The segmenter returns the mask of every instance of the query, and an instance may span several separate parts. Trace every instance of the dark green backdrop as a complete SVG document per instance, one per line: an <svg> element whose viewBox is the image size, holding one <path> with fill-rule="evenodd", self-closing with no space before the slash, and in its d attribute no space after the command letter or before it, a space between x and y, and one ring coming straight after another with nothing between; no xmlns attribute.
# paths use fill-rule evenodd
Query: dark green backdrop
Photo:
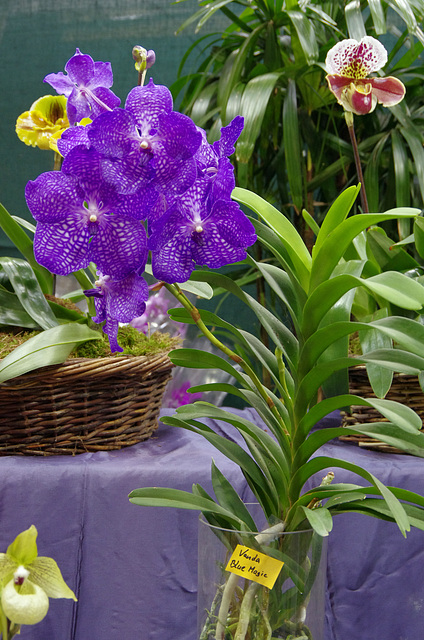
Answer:
<svg viewBox="0 0 424 640"><path fill-rule="evenodd" d="M88 53L96 60L111 61L114 73L114 91L124 100L129 90L136 84L137 76L131 54L133 45L138 44L156 51L157 61L150 73L156 83L170 85L175 80L178 67L185 51L197 37L191 28L176 36L175 31L197 8L197 0L189 0L176 4L167 0L0 0L0 194L0 202L13 214L30 219L24 196L24 188L27 181L52 168L53 153L26 146L15 135L16 118L41 96L55 91L42 81L46 74L62 70L67 60L74 54L77 46L83 53ZM8 240L0 230L0 255L14 254ZM216 22L212 30L220 26Z"/></svg>

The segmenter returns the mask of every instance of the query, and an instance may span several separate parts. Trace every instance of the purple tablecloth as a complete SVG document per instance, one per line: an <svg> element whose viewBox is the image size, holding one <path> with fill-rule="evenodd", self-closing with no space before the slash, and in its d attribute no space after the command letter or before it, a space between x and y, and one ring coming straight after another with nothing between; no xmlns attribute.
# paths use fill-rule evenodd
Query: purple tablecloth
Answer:
<svg viewBox="0 0 424 640"><path fill-rule="evenodd" d="M0 551L4 550L20 531L35 523L39 533L39 553L56 559L69 586L74 589L79 599L77 604L64 600L51 601L51 608L45 620L35 627L24 627L20 637L24 640L119 640L195 640L197 563L197 513L179 510L158 508L143 508L130 504L127 497L131 490L144 486L169 486L189 490L195 481L211 491L210 474L211 458L239 489L243 498L250 496L246 484L238 469L196 434L161 425L155 438L122 451L47 458L7 457L0 458ZM329 544L327 627L326 640L403 640L422 637L424 614L424 588L423 575L424 533L414 530L405 541L394 525L358 515L344 515L336 518ZM424 459L365 451L351 445L334 442L325 446L323 453L361 464L386 483L422 492ZM352 481L352 475L342 470L336 470L336 481Z"/></svg>

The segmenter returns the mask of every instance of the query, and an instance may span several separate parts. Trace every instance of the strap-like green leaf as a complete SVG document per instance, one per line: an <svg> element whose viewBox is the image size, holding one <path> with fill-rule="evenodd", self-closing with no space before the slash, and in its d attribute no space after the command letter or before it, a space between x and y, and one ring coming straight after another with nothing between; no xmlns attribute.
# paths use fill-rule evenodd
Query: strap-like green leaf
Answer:
<svg viewBox="0 0 424 640"><path fill-rule="evenodd" d="M278 513L282 503L284 504L287 496L287 479L289 471L286 456L291 456L287 444L285 453L270 435L265 433L262 429L247 419L206 403L198 402L193 405L186 405L178 409L178 417L182 418L188 423L193 424L192 418L211 418L215 420L222 420L232 425L237 429L244 439L252 457L264 475L265 481L260 489L256 488L256 492L265 492L274 497L274 503L278 505L274 515ZM209 429L201 434L208 438L212 437Z"/></svg>
<svg viewBox="0 0 424 640"><path fill-rule="evenodd" d="M0 325L8 325L16 327L32 328L33 329L40 328L36 321L25 311L17 296L13 293L0 287Z"/></svg>
<svg viewBox="0 0 424 640"><path fill-rule="evenodd" d="M301 302L291 280L285 271L275 265L262 262L257 262L249 257L249 260L262 275L272 290L284 304L288 311L297 332L300 327L299 321L301 314Z"/></svg>
<svg viewBox="0 0 424 640"><path fill-rule="evenodd" d="M169 507L200 511L208 513L214 513L221 515L230 520L238 526L243 523L236 515L210 499L181 490L172 488L150 487L133 490L129 495L129 499L131 503L141 506Z"/></svg>
<svg viewBox="0 0 424 640"><path fill-rule="evenodd" d="M392 384L393 378L393 373L384 368L379 367L373 364L368 364L366 368L369 381L375 395L379 398L384 398L388 392ZM374 328L369 331L364 331L359 333L359 337L362 353L367 353L380 348L386 349L393 346L392 340L388 334ZM388 313L387 309L381 309L376 312L378 317L387 317Z"/></svg>
<svg viewBox="0 0 424 640"><path fill-rule="evenodd" d="M162 417L161 421L166 424L183 428L201 435L215 447L219 451L239 466L247 481L252 491L264 510L265 514L272 514L278 512L279 501L278 496L268 482L261 469L249 454L241 447L236 443L216 433L204 424L194 420L184 420L177 417Z"/></svg>
<svg viewBox="0 0 424 640"><path fill-rule="evenodd" d="M258 240L264 248L268 251L275 257L278 264L277 268L285 272L289 278L293 286L297 298L300 305L304 304L306 297L306 293L304 288L298 279L298 275L295 266L293 265L291 255L275 232L265 223L253 217L248 216L255 228L257 234ZM299 319L293 318L294 324L298 326ZM260 262L256 268L261 269Z"/></svg>
<svg viewBox="0 0 424 640"><path fill-rule="evenodd" d="M187 420L193 418L210 418L216 420L222 420L232 425L240 432L243 437L247 436L253 440L263 451L267 451L267 454L281 470L285 473L287 472L287 463L284 455L290 455L290 451L286 444L285 451L277 444L273 438L260 427L251 421L241 416L232 413L224 409L207 403L197 402L198 403L182 406L177 411L178 417Z"/></svg>
<svg viewBox="0 0 424 640"><path fill-rule="evenodd" d="M257 528L253 519L249 511L246 506L225 476L221 472L212 459L212 468L211 473L213 490L218 501L222 506L235 515L246 524L247 528L251 531L256 531Z"/></svg>
<svg viewBox="0 0 424 640"><path fill-rule="evenodd" d="M350 321L337 323L330 326L319 329L307 340L302 350L299 362L299 374L302 375L311 369L316 363L325 349L336 340L343 336L348 335L356 331L365 331L374 328L383 333L398 344L402 349L418 355L424 358L424 326L420 323L412 319L396 316L391 316L367 323Z"/></svg>
<svg viewBox="0 0 424 640"><path fill-rule="evenodd" d="M378 491L386 503L391 516L398 525L404 537L410 529L410 524L404 508L389 488L388 488L372 474L357 465L343 460L322 456L311 460L300 468L293 482L293 487L303 486L307 479L319 471L329 468L339 467L352 472L370 482Z"/></svg>
<svg viewBox="0 0 424 640"><path fill-rule="evenodd" d="M296 210L300 213L303 203L302 158L297 109L297 104L296 85L294 80L290 78L288 85L283 108L283 131L284 149L287 175L291 197Z"/></svg>
<svg viewBox="0 0 424 640"><path fill-rule="evenodd" d="M219 369L229 374L243 384L244 380L237 369L236 369L224 359L215 354L195 349L182 348L171 351L169 354L170 359L176 366L180 366L188 368L205 369Z"/></svg>
<svg viewBox="0 0 424 640"><path fill-rule="evenodd" d="M402 308L419 311L424 305L424 287L415 280L401 273L393 271L388 271L369 278L364 281L363 285L377 295Z"/></svg>
<svg viewBox="0 0 424 640"><path fill-rule="evenodd" d="M194 277L188 281L179 285L182 290L192 293L197 296L203 299L211 299L213 296L213 289L205 282L200 282L196 281L196 276L194 272Z"/></svg>
<svg viewBox="0 0 424 640"><path fill-rule="evenodd" d="M380 35L386 33L386 22L382 5L381 0L368 0L368 5L370 9L373 22L376 34Z"/></svg>
<svg viewBox="0 0 424 640"><path fill-rule="evenodd" d="M295 445L299 444L298 451L296 455L296 464L301 464L307 460L323 444L327 441L325 434L329 429L318 430L309 436L307 440L303 442L304 438L315 425L333 411L342 409L351 405L370 406L376 409L389 420L399 425L406 430L414 433L422 427L422 423L419 417L412 409L405 405L384 399L364 398L348 394L325 399L313 406L303 417L298 426L298 438L295 438ZM331 437L337 437L336 433Z"/></svg>
<svg viewBox="0 0 424 640"><path fill-rule="evenodd" d="M394 241L388 236L382 228L378 227L373 227L366 232L367 254L377 265L380 271L393 271L404 272L419 268L419 263L402 246L394 245ZM402 218L399 222L405 223L408 227L408 235L410 231L411 220L407 218ZM415 218L414 222L416 220L421 218Z"/></svg>
<svg viewBox="0 0 424 640"><path fill-rule="evenodd" d="M359 41L367 35L362 14L361 7L360 3L356 0L351 0L347 4L345 8L345 15L349 36L349 37Z"/></svg>
<svg viewBox="0 0 424 640"><path fill-rule="evenodd" d="M199 281L196 270L194 271L191 276L189 280L183 283L177 283L179 287L183 290L193 294L201 298L207 299L211 299L213 296L213 289L204 281ZM146 265L145 270L149 275L152 275L152 270L151 265Z"/></svg>
<svg viewBox="0 0 424 640"><path fill-rule="evenodd" d="M325 239L316 255L313 258L310 279L310 290L312 291L321 283L327 280L331 275L335 267L355 237L366 228L384 221L389 220L403 218L413 218L419 215L420 210L411 208L396 208L381 214L363 214L353 216L345 220L335 228L333 232Z"/></svg>
<svg viewBox="0 0 424 640"><path fill-rule="evenodd" d="M317 534L323 537L328 536L332 529L333 525L331 513L324 507L320 507L316 509L309 509L302 506L302 509L309 523L314 530Z"/></svg>
<svg viewBox="0 0 424 640"><path fill-rule="evenodd" d="M375 423L355 425L354 430L357 432L385 443L412 455L419 457L424 458L424 434L419 431L412 432L399 428L398 425L385 422L375 422Z"/></svg>
<svg viewBox="0 0 424 640"><path fill-rule="evenodd" d="M410 33L415 33L418 26L414 13L408 0L387 0L387 4L397 13L400 15L402 19L406 24Z"/></svg>
<svg viewBox="0 0 424 640"><path fill-rule="evenodd" d="M237 142L236 149L236 157L239 162L247 163L251 157L257 140L261 133L261 129L265 113L270 97L282 72L273 72L258 76L249 81L245 87L242 96L239 113L244 117L244 128ZM230 116L228 108L227 109L227 119Z"/></svg>
<svg viewBox="0 0 424 640"><path fill-rule="evenodd" d="M389 508L382 499L366 498L365 500L357 501L352 501L339 505L333 505L331 510L335 513L348 513L353 512L379 518L385 520L394 521ZM410 525L424 531L424 509L408 504L403 504L403 507L409 519Z"/></svg>
<svg viewBox="0 0 424 640"><path fill-rule="evenodd" d="M419 185L422 199L424 199L424 159L423 136L419 129L412 124L412 122L407 126L401 127L400 132L405 139L412 155L414 161L415 169L414 173Z"/></svg>
<svg viewBox="0 0 424 640"><path fill-rule="evenodd" d="M36 272L41 286L44 293L52 293L52 285L53 279L52 274L38 264L34 258L33 249L33 243L21 226L7 211L0 203L0 226L5 233L9 238L13 244L26 259Z"/></svg>
<svg viewBox="0 0 424 640"><path fill-rule="evenodd" d="M415 245L418 252L421 258L424 258L424 217L417 217L414 221L414 231Z"/></svg>
<svg viewBox="0 0 424 640"><path fill-rule="evenodd" d="M250 307L275 343L279 346L286 355L290 362L293 363L297 361L298 349L297 341L286 325L282 322L273 314L260 304L256 299L244 292L242 288L230 278L222 274L215 272L209 272L197 271L197 278L209 282L216 287L221 287L236 296ZM234 333L234 328L231 329L231 324L226 327ZM219 326L225 327L221 320Z"/></svg>
<svg viewBox="0 0 424 640"><path fill-rule="evenodd" d="M380 349L369 354L355 357L340 358L332 361L317 365L306 374L300 381L295 405L295 410L298 415L303 415L307 409L309 404L313 399L318 390L329 376L338 371L344 370L349 367L358 364L374 363L393 371L415 375L424 370L424 358L408 352L398 349Z"/></svg>
<svg viewBox="0 0 424 640"><path fill-rule="evenodd" d="M387 141L389 137L389 133L383 133L381 139L377 142L372 150L365 169L364 175L364 179L368 200L369 207L370 211L378 211L380 207L380 176L381 166L380 159Z"/></svg>
<svg viewBox="0 0 424 640"><path fill-rule="evenodd" d="M311 266L311 257L306 246L301 237L289 220L269 203L255 193L242 189L236 187L232 193L232 197L239 202L247 206L261 217L271 228L281 240L291 259L298 280L306 291L308 290L310 270Z"/></svg>
<svg viewBox="0 0 424 640"><path fill-rule="evenodd" d="M49 306L36 277L30 265L26 260L15 258L0 257L0 265L6 274L11 284L23 307L27 312L36 322L40 326L44 329L48 329L56 326L58 322Z"/></svg>
<svg viewBox="0 0 424 640"><path fill-rule="evenodd" d="M247 59L256 43L257 40L266 27L266 23L258 25L244 40L240 48L228 63L227 68L228 73L221 75L219 82L218 101L221 106L221 118L223 123L227 124L228 120L226 113L227 106L229 97L233 89L240 79L242 71Z"/></svg>
<svg viewBox="0 0 424 640"><path fill-rule="evenodd" d="M397 129L392 129L391 133L393 160L394 171L395 175L396 197L396 202L397 206L410 206L410 182L411 178L410 177L407 148L402 139L402 138Z"/></svg>
<svg viewBox="0 0 424 640"><path fill-rule="evenodd" d="M353 302L355 295L355 289L351 289L342 295L332 307L328 311L323 318L320 324L320 328L331 327L340 322L348 322L351 316L351 311ZM348 374L348 370L333 373L324 383L322 388L325 396L333 396L348 392L349 387ZM347 335L334 340L322 354L320 360L321 362L333 360L348 354L349 346L349 338ZM363 269L363 265L362 261L351 260L345 263L337 265L334 271L335 275L345 271L354 276L360 276Z"/></svg>
<svg viewBox="0 0 424 640"><path fill-rule="evenodd" d="M100 332L89 329L86 325L72 323L57 326L42 332L19 346L10 354L3 359L0 364L0 383L41 367L64 362L73 349L80 343L101 338Z"/></svg>
<svg viewBox="0 0 424 640"><path fill-rule="evenodd" d="M312 433L298 448L293 465L298 467L305 463L324 444L334 438L344 435L349 435L362 432L409 452L418 452L419 457L424 457L424 435L420 430L422 423L418 415L410 408L400 403L383 399L364 398L347 394L325 400L325 410L329 411L344 408L350 405L374 407L389 422L378 422L370 424L359 424L348 427L340 427L320 429ZM322 415L324 411L324 406L320 403L311 409L311 415L307 420L303 420L299 427L304 435L313 426L312 422L318 415Z"/></svg>
<svg viewBox="0 0 424 640"><path fill-rule="evenodd" d="M189 17L178 29L176 33L179 33L192 23L197 21L196 32L198 32L207 21L219 10L226 5L231 3L234 0L213 0L209 2L196 12Z"/></svg>
<svg viewBox="0 0 424 640"><path fill-rule="evenodd" d="M357 187L350 187L344 190L333 203L327 213L321 225L321 227L316 239L315 245L313 249L313 255L317 254L321 248L323 243L330 233L340 225L347 217L356 199L360 189L358 185Z"/></svg>
<svg viewBox="0 0 424 640"><path fill-rule="evenodd" d="M229 383L206 383L198 385L195 385L186 390L190 393L216 392L228 394L233 395L246 401L244 390L242 390Z"/></svg>
<svg viewBox="0 0 424 640"><path fill-rule="evenodd" d="M319 53L318 45L313 22L308 18L306 14L301 11L290 10L286 12L294 28L297 35L307 62L310 65L317 61Z"/></svg>

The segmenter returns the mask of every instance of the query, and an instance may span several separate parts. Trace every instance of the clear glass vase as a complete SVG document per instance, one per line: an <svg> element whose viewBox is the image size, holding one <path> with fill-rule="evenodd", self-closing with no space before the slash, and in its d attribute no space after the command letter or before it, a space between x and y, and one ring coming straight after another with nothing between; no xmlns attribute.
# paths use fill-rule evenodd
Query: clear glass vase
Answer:
<svg viewBox="0 0 424 640"><path fill-rule="evenodd" d="M325 593L326 583L326 539L309 530L291 533L267 534L265 525L258 542L258 532L237 532L212 526L201 515L199 524L198 609L198 640L324 640ZM269 588L255 581L225 570L237 545L244 546L284 562L273 587Z"/></svg>

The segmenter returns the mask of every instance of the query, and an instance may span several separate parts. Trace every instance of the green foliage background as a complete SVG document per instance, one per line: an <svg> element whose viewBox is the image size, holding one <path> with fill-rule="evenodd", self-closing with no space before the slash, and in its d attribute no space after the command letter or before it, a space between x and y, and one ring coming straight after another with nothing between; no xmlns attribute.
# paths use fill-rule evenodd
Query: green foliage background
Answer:
<svg viewBox="0 0 424 640"><path fill-rule="evenodd" d="M424 99L421 87L424 79L423 33L421 25L424 13L424 4L419 0L408 2L401 0L370 0L339 2L260 0L253 2L241 0L202 0L197 3L198 8L181 27L180 31L194 29L201 34L196 44L188 49L180 67L180 77L171 88L181 101L181 108L201 126L207 129L211 140L219 138L219 129L239 113L245 117L245 127L236 147L238 184L258 193L291 218L302 231L305 227L301 214L303 206L319 221L341 189L357 181L351 146L342 110L326 86L324 63L327 52L338 41L347 37L359 39L367 34L379 38L389 51L389 59L383 74L398 76L407 87L406 100L389 110L379 107L370 115L354 118L371 212L382 211L397 206L422 206L424 195ZM227 25L223 33L201 35L210 20L219 13L225 17ZM409 222L404 220L399 229L400 238L407 236L410 230Z"/></svg>

